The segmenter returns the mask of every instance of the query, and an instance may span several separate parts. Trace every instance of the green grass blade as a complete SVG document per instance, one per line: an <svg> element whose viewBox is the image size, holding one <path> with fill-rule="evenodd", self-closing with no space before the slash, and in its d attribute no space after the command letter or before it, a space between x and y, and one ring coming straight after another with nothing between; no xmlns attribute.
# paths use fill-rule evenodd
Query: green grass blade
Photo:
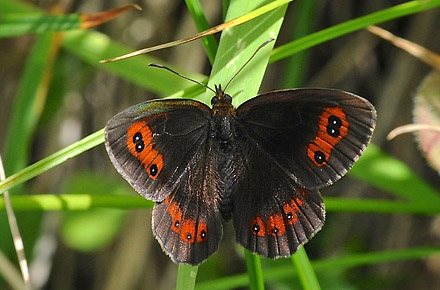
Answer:
<svg viewBox="0 0 440 290"><path fill-rule="evenodd" d="M47 93L51 78L51 74L57 53L57 41L53 32L39 36L27 60L25 68L20 81L18 91L8 124L5 148L5 170L8 175L16 172L26 166L28 162L29 151L31 140L45 105Z"/></svg>
<svg viewBox="0 0 440 290"><path fill-rule="evenodd" d="M341 198L337 198L325 197L324 200L327 211L340 212L349 212L370 213L393 214L434 215L440 214L440 203L429 201L422 201L424 202L414 201L406 202L385 200L369 199Z"/></svg>
<svg viewBox="0 0 440 290"><path fill-rule="evenodd" d="M259 256L250 252L251 251L245 250L245 257L247 269L247 272L249 276L249 285L250 289L255 290L260 290L264 289L264 281L263 274L261 266L261 260Z"/></svg>
<svg viewBox="0 0 440 290"><path fill-rule="evenodd" d="M6 178L4 181L0 182L0 193L26 181L41 174L46 171L94 147L104 142L104 129L102 129L94 133L69 146L68 146L49 156L35 163L12 175Z"/></svg>
<svg viewBox="0 0 440 290"><path fill-rule="evenodd" d="M364 28L369 25L378 24L386 21L432 9L440 6L440 0L425 1L421 0L419 1L411 1L361 17L354 19L308 35L290 43L278 47L272 51L270 62L275 62L288 57L298 52L344 35Z"/></svg>
<svg viewBox="0 0 440 290"><path fill-rule="evenodd" d="M135 58L114 63L103 64L99 64L100 60L109 58L127 53L134 50L112 41L108 36L95 31L78 29L65 32L62 46L77 57L90 64L100 69L109 71L139 86L147 89L162 96L166 96L192 86L192 84L185 80L177 77L163 70L153 68L146 66L153 62L163 64L173 68L173 66L153 57L147 55L143 55ZM32 12L39 13L36 9L17 1L4 0L0 2L0 9L3 13L26 12ZM199 81L206 79L206 76L188 73L184 71L180 70L178 71L184 74Z"/></svg>
<svg viewBox="0 0 440 290"><path fill-rule="evenodd" d="M303 289L312 290L317 290L321 289L317 278L313 268L305 250L304 247L300 247L298 250L291 258L298 274L301 284Z"/></svg>
<svg viewBox="0 0 440 290"><path fill-rule="evenodd" d="M176 290L189 290L194 289L196 279L198 270L198 266L194 266L183 264L179 264L178 267L177 281Z"/></svg>
<svg viewBox="0 0 440 290"><path fill-rule="evenodd" d="M293 19L290 30L292 31L291 35L297 39L304 37L310 33L317 14L316 8L319 0L309 0L307 1L299 1L295 4L295 8L290 18ZM308 51L301 51L286 60L286 67L282 84L282 88L293 88L302 86L306 68L306 62L308 55Z"/></svg>
<svg viewBox="0 0 440 290"><path fill-rule="evenodd" d="M249 58L262 43L270 38L276 38L283 20L287 5L284 5L244 24L227 30L222 34L215 62L212 69L209 86L214 87L214 84L223 84L223 87L230 81L232 77ZM252 61L231 83L227 91L233 98L234 106L238 106L242 102L255 96L257 93L267 66L268 56L274 43L270 43L259 52ZM231 1L227 16L226 21L237 17L255 9L259 6L264 4L264 1ZM208 91L203 100L208 103L212 97L212 92Z"/></svg>
<svg viewBox="0 0 440 290"><path fill-rule="evenodd" d="M355 164L349 174L372 185L409 200L421 202L440 202L440 195L439 191L431 186L421 178L414 173L408 166L399 160L388 155L372 144L370 144L364 154Z"/></svg>
<svg viewBox="0 0 440 290"><path fill-rule="evenodd" d="M0 17L0 37L7 37L28 34L39 34L49 32L69 30L79 28L81 25L81 17L79 14L59 15L47 15L36 13L38 14L8 14Z"/></svg>
<svg viewBox="0 0 440 290"><path fill-rule="evenodd" d="M11 203L15 211L62 211L66 210L71 211L85 211L97 208L129 209L146 208L153 208L154 202L147 200L141 196L136 195L134 193L130 195L93 195L87 194L63 194L61 195L55 194L27 195L11 196ZM4 210L5 208L4 200L0 198L0 210Z"/></svg>
<svg viewBox="0 0 440 290"><path fill-rule="evenodd" d="M147 200L140 196L134 195L117 195L81 194L65 194L57 195L49 194L29 195L11 196L11 202L15 211L47 211L70 210L86 210L103 207L109 208L122 209L150 208L154 203ZM440 215L440 203L424 202L406 202L385 200L369 199L338 198L324 197L327 212L350 212L369 213L392 214L433 215ZM0 211L5 209L3 201L0 198Z"/></svg>
<svg viewBox="0 0 440 290"><path fill-rule="evenodd" d="M210 26L203 12L202 6L198 0L185 0L186 4L199 32L206 30L210 28ZM201 39L205 49L206 53L211 64L214 62L215 57L217 50L218 45L213 35L211 35Z"/></svg>

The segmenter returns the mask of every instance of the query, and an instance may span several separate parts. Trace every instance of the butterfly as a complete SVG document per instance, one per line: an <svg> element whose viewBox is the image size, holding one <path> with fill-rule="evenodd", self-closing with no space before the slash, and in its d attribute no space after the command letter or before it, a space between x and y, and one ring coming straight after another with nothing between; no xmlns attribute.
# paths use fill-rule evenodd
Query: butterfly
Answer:
<svg viewBox="0 0 440 290"><path fill-rule="evenodd" d="M288 257L318 232L324 224L325 209L319 190L341 178L359 157L369 142L376 123L376 111L372 104L365 99L354 94L334 89L308 88L273 91L259 95L234 108L231 96L225 93L221 86L216 86L210 107L198 101L186 99L148 101L131 107L113 117L105 127L105 146L111 161L116 169L140 195L155 202L152 214L152 227L154 235L163 249L175 263L199 264L217 251L223 230L223 223L232 220L237 242L250 251L269 258Z"/></svg>

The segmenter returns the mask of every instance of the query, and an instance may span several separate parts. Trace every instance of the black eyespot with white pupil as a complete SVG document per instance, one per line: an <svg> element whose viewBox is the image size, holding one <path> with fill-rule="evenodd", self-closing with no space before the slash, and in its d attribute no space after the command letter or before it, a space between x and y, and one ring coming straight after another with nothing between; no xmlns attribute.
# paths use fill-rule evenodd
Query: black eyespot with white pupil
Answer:
<svg viewBox="0 0 440 290"><path fill-rule="evenodd" d="M158 172L158 168L156 164L152 164L150 167L150 175L152 176L156 176Z"/></svg>
<svg viewBox="0 0 440 290"><path fill-rule="evenodd" d="M178 228L180 227L180 223L177 219L174 224L175 227Z"/></svg>
<svg viewBox="0 0 440 290"><path fill-rule="evenodd" d="M316 163L321 164L325 162L326 161L325 158L325 154L323 152L319 151L315 151L314 156L314 160L315 158Z"/></svg>
<svg viewBox="0 0 440 290"><path fill-rule="evenodd" d="M327 132L330 136L334 137L338 137L340 134L340 129L342 125L342 122L340 118L336 116L333 115L328 118Z"/></svg>
<svg viewBox="0 0 440 290"><path fill-rule="evenodd" d="M200 236L202 239L206 238L206 231L204 230L202 230L200 234Z"/></svg>
<svg viewBox="0 0 440 290"><path fill-rule="evenodd" d="M293 219L293 213L292 212L288 212L286 215L287 219L289 220Z"/></svg>
<svg viewBox="0 0 440 290"><path fill-rule="evenodd" d="M192 236L191 233L187 233L187 237L186 235L187 240L191 240Z"/></svg>
<svg viewBox="0 0 440 290"><path fill-rule="evenodd" d="M145 145L142 138L142 134L140 132L136 132L133 137L133 144L135 144L135 151L139 153L143 151L145 147Z"/></svg>
<svg viewBox="0 0 440 290"><path fill-rule="evenodd" d="M329 125L335 126L339 128L341 127L342 123L341 119L338 117L333 115L328 118Z"/></svg>
<svg viewBox="0 0 440 290"><path fill-rule="evenodd" d="M253 229L254 233L258 233L260 230L260 226L258 224L254 224Z"/></svg>

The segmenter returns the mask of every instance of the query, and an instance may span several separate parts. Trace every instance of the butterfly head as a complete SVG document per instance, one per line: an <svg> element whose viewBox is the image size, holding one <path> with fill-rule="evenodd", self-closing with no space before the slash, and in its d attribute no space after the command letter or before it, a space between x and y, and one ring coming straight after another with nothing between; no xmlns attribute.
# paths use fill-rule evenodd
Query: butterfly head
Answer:
<svg viewBox="0 0 440 290"><path fill-rule="evenodd" d="M221 87L221 85L215 85L215 95L211 100L211 104L213 109L214 115L219 114L235 114L235 110L232 105L232 97L224 92L224 91Z"/></svg>

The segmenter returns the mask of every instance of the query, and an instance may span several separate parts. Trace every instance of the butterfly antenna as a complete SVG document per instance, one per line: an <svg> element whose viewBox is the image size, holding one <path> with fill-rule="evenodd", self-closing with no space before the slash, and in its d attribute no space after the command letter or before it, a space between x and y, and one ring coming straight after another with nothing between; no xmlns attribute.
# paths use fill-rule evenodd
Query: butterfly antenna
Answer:
<svg viewBox="0 0 440 290"><path fill-rule="evenodd" d="M166 66L158 64L152 63L151 63L147 65L149 66L164 69L165 69L177 75L178 76L195 83L204 87L210 90L215 94L216 92L211 88L205 84L196 80L190 78L186 76L181 74L174 70Z"/></svg>
<svg viewBox="0 0 440 290"><path fill-rule="evenodd" d="M227 88L234 79L244 68L254 57L259 51L260 50L266 45L271 42L275 40L274 38L269 38L269 39L262 43L255 51L252 55L243 65L233 76L226 85L223 90L226 91Z"/></svg>

